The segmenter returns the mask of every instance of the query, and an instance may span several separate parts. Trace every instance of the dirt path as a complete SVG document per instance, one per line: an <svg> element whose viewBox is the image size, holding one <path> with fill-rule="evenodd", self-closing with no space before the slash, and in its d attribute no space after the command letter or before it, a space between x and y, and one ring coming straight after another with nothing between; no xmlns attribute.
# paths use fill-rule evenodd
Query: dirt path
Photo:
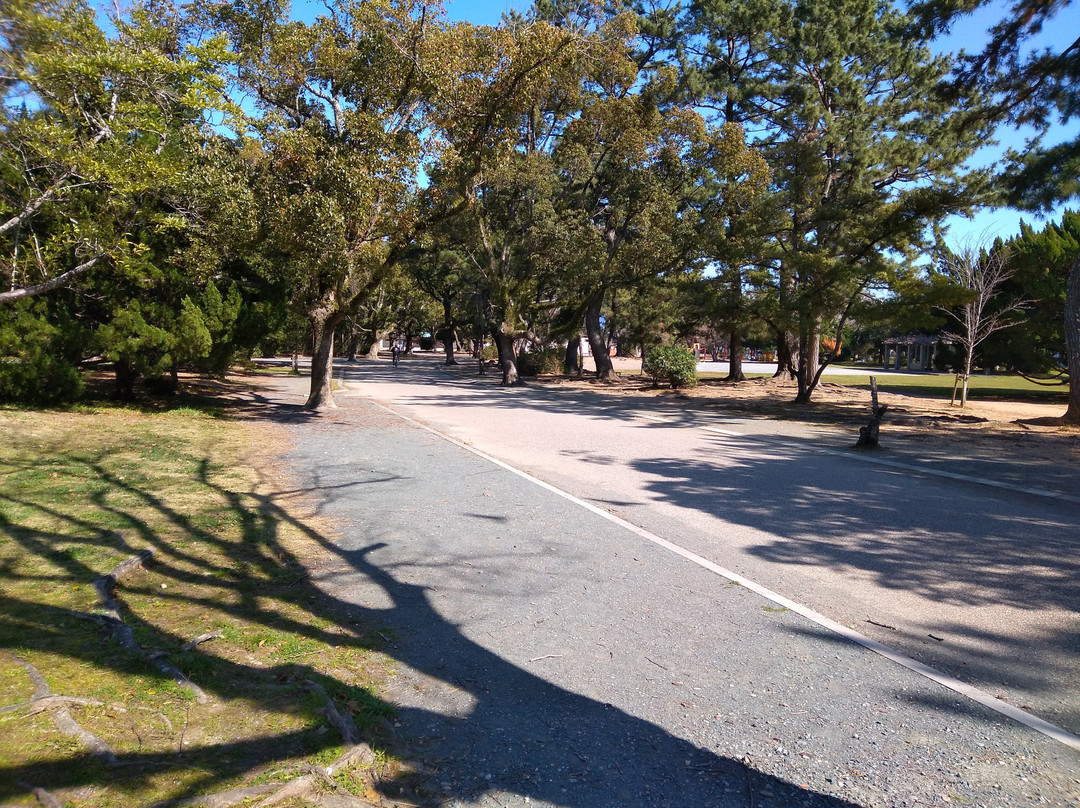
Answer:
<svg viewBox="0 0 1080 808"><path fill-rule="evenodd" d="M1012 400L971 400L963 410L945 400L912 395L882 392L879 399L891 408L882 426L886 446L897 435L908 445L935 451L946 448L958 454L969 453L1066 464L1080 470L1080 428L1060 426L1052 423L1064 413L1064 405ZM552 377L528 381L544 388L601 392L606 396L628 399L675 399L728 414L780 420L792 424L844 426L857 436L857 426L868 421L870 404L868 391L830 383L826 375L809 406L797 406L792 403L796 390L795 382L780 382L770 379L753 379L737 384L708 380L691 389L679 391L655 389L635 376L641 364L638 360L615 357L616 370L626 374L611 385L597 385L594 381Z"/></svg>

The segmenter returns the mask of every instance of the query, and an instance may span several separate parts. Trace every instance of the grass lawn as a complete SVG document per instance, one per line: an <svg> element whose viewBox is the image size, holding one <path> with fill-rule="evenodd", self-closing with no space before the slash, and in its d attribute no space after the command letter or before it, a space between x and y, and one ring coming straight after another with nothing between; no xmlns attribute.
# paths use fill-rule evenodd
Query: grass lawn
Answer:
<svg viewBox="0 0 1080 808"><path fill-rule="evenodd" d="M152 413L105 407L66 411L0 411L0 602L0 804L38 805L27 786L44 788L70 806L133 806L234 787L287 780L311 764L333 760L342 751L340 734L326 725L325 701L309 683L318 683L364 730L393 712L375 693L388 664L377 649L386 640L372 628L352 624L346 608L315 588L300 562L326 553L318 526L293 517L294 504L257 447L267 445L266 426L230 420L198 408ZM93 581L144 548L154 556L115 588L120 613L144 652L123 648L91 616L100 609ZM89 700L67 707L75 721L110 747L120 765L109 765L57 726L51 711L26 704L36 694L32 666L56 695ZM205 704L156 668L151 653L178 668L208 695ZM345 770L337 776L341 786L361 795L368 785L357 773ZM187 651L181 647L198 635L219 631L220 636Z"/></svg>
<svg viewBox="0 0 1080 808"><path fill-rule="evenodd" d="M1069 385L1041 385L1018 376L1006 375L994 375L986 376L981 374L969 377L969 399L1010 399L1036 401L1048 403L1067 403ZM879 390L889 392L938 398L951 398L955 377L950 374L882 374L876 377ZM869 376L836 374L823 376L823 382L869 389Z"/></svg>

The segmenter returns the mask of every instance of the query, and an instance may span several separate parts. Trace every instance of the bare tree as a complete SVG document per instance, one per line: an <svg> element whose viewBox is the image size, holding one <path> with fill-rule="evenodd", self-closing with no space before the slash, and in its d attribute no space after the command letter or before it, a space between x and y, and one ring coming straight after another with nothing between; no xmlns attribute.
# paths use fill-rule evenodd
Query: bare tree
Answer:
<svg viewBox="0 0 1080 808"><path fill-rule="evenodd" d="M1019 298L1010 299L1002 304L996 300L1004 283L1012 277L1016 270L1010 264L1010 252L1000 248L988 250L966 247L958 253L945 257L941 262L940 271L958 287L967 293L967 300L957 308L941 309L960 326L956 331L943 334L962 345L965 353L962 373L957 378L962 381L961 408L966 406L968 387L974 351L989 335L1019 323L1015 315L1026 307L1029 301ZM955 384L952 403L955 403Z"/></svg>

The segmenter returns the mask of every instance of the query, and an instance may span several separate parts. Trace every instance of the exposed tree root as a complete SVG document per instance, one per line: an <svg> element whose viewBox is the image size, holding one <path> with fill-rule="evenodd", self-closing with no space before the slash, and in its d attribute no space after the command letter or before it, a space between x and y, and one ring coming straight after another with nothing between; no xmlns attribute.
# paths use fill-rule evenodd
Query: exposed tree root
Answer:
<svg viewBox="0 0 1080 808"><path fill-rule="evenodd" d="M278 790L283 786L279 783L274 783L249 787L239 788L211 795L195 797L178 802L159 804L158 808L168 805L174 808L230 808Z"/></svg>
<svg viewBox="0 0 1080 808"><path fill-rule="evenodd" d="M306 686L322 697L327 702L324 710L328 721L339 731L346 746L353 746L360 743L360 737L359 732L349 712L342 713L322 686L309 680L305 680Z"/></svg>
<svg viewBox="0 0 1080 808"><path fill-rule="evenodd" d="M226 808L260 798L259 808L271 808L288 800L301 799L306 804L323 808L374 808L373 804L342 790L332 778L335 774L352 767L366 767L372 780L377 780L374 772L375 756L369 745L361 740L360 733L351 715L340 709L322 686L307 680L305 685L325 700L324 712L329 723L341 734L346 750L337 760L325 767L309 767L304 774L287 782L234 789L218 793L159 803L159 808ZM161 672L194 694L199 703L205 703L209 697L177 668L161 659L162 652L148 652L135 641L132 629L123 622L119 606L113 595L116 584L152 556L152 551L145 550L121 563L108 574L95 580L93 585L100 598L99 612L76 615L103 627L125 648L143 655ZM25 708L35 712L51 710L54 722L63 733L76 736L83 745L111 765L116 765L116 756L104 742L80 727L71 717L66 704L101 705L97 701L54 695L37 669L17 656L11 656L26 669L35 686L35 693L29 701L5 708L2 712ZM62 805L46 791L34 788L33 792L40 802L50 808ZM198 636L183 647L187 650L220 635L219 631Z"/></svg>
<svg viewBox="0 0 1080 808"><path fill-rule="evenodd" d="M92 621L108 631L119 644L126 649L146 656L158 672L172 679L179 686L191 693L199 704L206 704L209 700L207 694L183 674L178 668L164 660L161 653L148 653L136 642L131 628L125 624L120 613L119 606L113 596L116 584L124 577L138 568L153 555L153 550L146 549L118 564L110 573L95 580L93 585L100 598L99 613L79 616Z"/></svg>
<svg viewBox="0 0 1080 808"><path fill-rule="evenodd" d="M116 756L109 746L94 735L81 727L72 717L65 704L72 703L72 700L60 697L54 697L49 686L42 675L32 664L9 652L12 659L26 670L35 687L34 697L27 704L32 705L58 698L59 702L50 708L53 721L62 733L76 738L86 749L109 765L115 765L117 761Z"/></svg>
<svg viewBox="0 0 1080 808"><path fill-rule="evenodd" d="M321 808L378 808L372 803L342 790L332 778L337 773L355 766L367 768L372 779L376 777L371 769L375 762L375 755L368 744L360 741L360 734L351 716L340 710L322 686L307 680L306 685L325 699L326 705L324 709L327 719L341 734L347 750L327 767L308 767L305 773L287 782L234 789L220 793L189 798L179 802L160 803L156 808L229 808L255 798L264 797L260 802L255 803L256 808L271 808L289 800L302 800L304 804Z"/></svg>
<svg viewBox="0 0 1080 808"><path fill-rule="evenodd" d="M202 634L182 646L182 651L188 651L193 649L202 643L213 639L220 638L223 634L222 630L217 630L215 631Z"/></svg>
<svg viewBox="0 0 1080 808"><path fill-rule="evenodd" d="M44 789L20 782L19 785L29 790L39 803L46 808L63 808L62 802L49 792Z"/></svg>
<svg viewBox="0 0 1080 808"><path fill-rule="evenodd" d="M38 698L33 698L27 701L0 709L1 714L25 709L28 716L35 715L48 710L69 705L84 706L103 706L103 703L97 700L51 694Z"/></svg>

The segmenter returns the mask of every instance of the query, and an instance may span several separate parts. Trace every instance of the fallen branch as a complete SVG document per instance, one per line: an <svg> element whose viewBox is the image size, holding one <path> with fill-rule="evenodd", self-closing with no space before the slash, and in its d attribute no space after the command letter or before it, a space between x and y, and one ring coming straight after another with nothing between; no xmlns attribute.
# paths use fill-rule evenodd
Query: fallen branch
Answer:
<svg viewBox="0 0 1080 808"><path fill-rule="evenodd" d="M182 646L182 651L190 651L199 645L212 639L220 638L223 634L222 630L218 630L202 634Z"/></svg>
<svg viewBox="0 0 1080 808"><path fill-rule="evenodd" d="M895 631L898 629L893 626L875 621L867 617L866 622L872 625Z"/></svg>

